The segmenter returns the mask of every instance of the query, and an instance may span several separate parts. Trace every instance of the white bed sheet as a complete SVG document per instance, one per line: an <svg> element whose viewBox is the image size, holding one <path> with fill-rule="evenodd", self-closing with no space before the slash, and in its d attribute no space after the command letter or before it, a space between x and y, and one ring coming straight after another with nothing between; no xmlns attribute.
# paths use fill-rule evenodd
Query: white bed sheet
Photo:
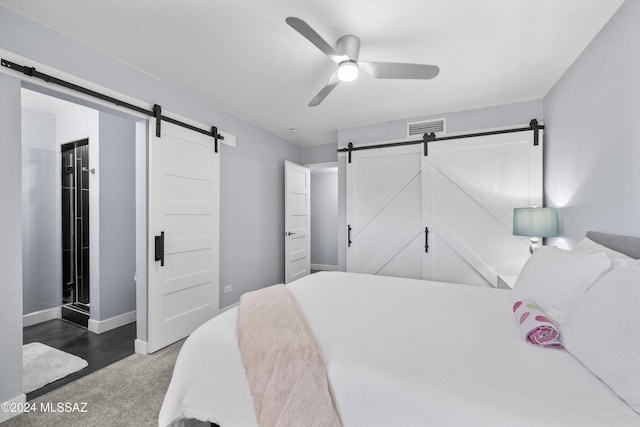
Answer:
<svg viewBox="0 0 640 427"><path fill-rule="evenodd" d="M330 272L311 275L288 285L304 311L324 355L331 388L343 426L421 426L425 425L550 426L640 426L640 416L566 351L536 347L523 341L512 312L511 291L460 285L346 273ZM159 426L180 425L183 417L218 423L221 427L256 426L251 397L237 347L235 332L237 309L231 309L203 325L184 343L160 414Z"/></svg>

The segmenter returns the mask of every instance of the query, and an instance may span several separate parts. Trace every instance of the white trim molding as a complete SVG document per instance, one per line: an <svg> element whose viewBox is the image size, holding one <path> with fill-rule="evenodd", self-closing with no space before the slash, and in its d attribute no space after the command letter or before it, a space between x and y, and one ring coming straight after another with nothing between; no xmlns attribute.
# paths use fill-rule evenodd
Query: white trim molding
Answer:
<svg viewBox="0 0 640 427"><path fill-rule="evenodd" d="M135 353L137 354L148 355L148 345L147 341L144 341L137 339L134 341Z"/></svg>
<svg viewBox="0 0 640 427"><path fill-rule="evenodd" d="M311 264L311 270L326 271L338 271L338 266L336 265L331 265L315 264Z"/></svg>
<svg viewBox="0 0 640 427"><path fill-rule="evenodd" d="M23 407L26 402L26 394L21 394L15 398L2 402L3 406L10 405L6 408L10 409L8 411L4 410L0 410L0 424L16 416L21 414L22 412L11 410L15 407L19 408Z"/></svg>
<svg viewBox="0 0 640 427"><path fill-rule="evenodd" d="M31 326L36 324L55 319L61 319L61 307L54 307L52 308L43 310L23 315L23 327Z"/></svg>
<svg viewBox="0 0 640 427"><path fill-rule="evenodd" d="M119 327L132 323L136 321L136 310L131 312L127 313L107 319L101 321L97 321L93 319L89 319L88 324L88 330L95 333L100 334Z"/></svg>

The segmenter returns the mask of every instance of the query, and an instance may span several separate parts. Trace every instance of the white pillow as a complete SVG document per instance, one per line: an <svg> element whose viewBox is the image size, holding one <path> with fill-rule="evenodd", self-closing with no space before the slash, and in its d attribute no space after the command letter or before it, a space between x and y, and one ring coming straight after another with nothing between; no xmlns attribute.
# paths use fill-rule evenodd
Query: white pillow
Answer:
<svg viewBox="0 0 640 427"><path fill-rule="evenodd" d="M514 296L515 300L533 299L549 317L559 325L563 324L575 304L584 294L587 289L605 272L610 269L611 263L608 257L602 252L591 254L582 254L547 246L543 246L534 252L525 264L514 285Z"/></svg>
<svg viewBox="0 0 640 427"><path fill-rule="evenodd" d="M601 252L605 253L612 263L612 268L629 265L631 263L636 263L637 260L624 254L597 243L590 239L585 237L576 244L572 251L577 253L590 254Z"/></svg>
<svg viewBox="0 0 640 427"><path fill-rule="evenodd" d="M604 382L636 411L640 413L640 311L638 307L640 300L640 266L628 266L612 270L595 283L578 303L561 329L562 338L566 349Z"/></svg>

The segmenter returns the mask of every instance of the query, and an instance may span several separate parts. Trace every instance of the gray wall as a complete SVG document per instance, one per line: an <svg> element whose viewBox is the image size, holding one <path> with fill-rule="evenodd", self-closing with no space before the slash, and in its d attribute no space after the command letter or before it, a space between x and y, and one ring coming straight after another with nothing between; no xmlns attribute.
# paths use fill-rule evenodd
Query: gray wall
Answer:
<svg viewBox="0 0 640 427"><path fill-rule="evenodd" d="M100 236L100 261L99 314L90 316L95 320L103 320L134 311L136 306L134 273L136 269L135 262L135 144L135 122L101 112L99 118L100 157L97 172L100 176L99 200L100 218L99 230Z"/></svg>
<svg viewBox="0 0 640 427"><path fill-rule="evenodd" d="M312 270L314 265L338 267L338 243L336 231L338 226L338 175L337 167L328 168L311 169L311 190L310 194L311 224L311 258Z"/></svg>
<svg viewBox="0 0 640 427"><path fill-rule="evenodd" d="M337 148L336 143L332 143L319 146L309 147L304 147L302 150L302 160L301 158L303 164L312 164L321 163L336 162L337 158Z"/></svg>
<svg viewBox="0 0 640 427"><path fill-rule="evenodd" d="M60 190L60 150L56 143L56 118L54 114L35 110L30 108L22 108L22 190L23 248L23 313L27 314L46 309L60 306L62 298L61 257L61 227L58 200L58 194Z"/></svg>
<svg viewBox="0 0 640 427"><path fill-rule="evenodd" d="M592 230L640 236L640 199L637 192L640 175L638 164L640 157L640 50L637 45L640 38L640 1L626 1L544 99L544 116L546 128L545 165L545 192L547 205L558 207L561 233L568 241L558 243L570 246L588 230Z"/></svg>
<svg viewBox="0 0 640 427"><path fill-rule="evenodd" d="M237 301L242 293L284 281L284 161L288 160L297 163L301 163L301 151L299 147L284 141L256 127L241 126L237 123L225 129L237 136L238 143L236 148L223 145L221 152L220 271L220 307L227 306ZM232 284L233 292L226 294L222 293L223 287Z"/></svg>
<svg viewBox="0 0 640 427"><path fill-rule="evenodd" d="M535 118L542 122L543 114L543 108L542 99L472 110L439 114L403 120L397 120L338 130L338 147L344 147L350 142L356 145L392 140L407 140L407 123L433 119L446 118L446 133L469 132L478 130L520 125L528 125L531 119ZM345 155L340 155L338 163L338 193L338 227L339 267L341 271L346 270L346 173L347 164ZM414 137L410 139L420 139Z"/></svg>
<svg viewBox="0 0 640 427"><path fill-rule="evenodd" d="M0 74L0 145L2 152L0 156L0 198L2 205L0 212L0 269L0 289L2 293L0 300L0 340L2 347L0 354L0 403L23 397L22 388L22 237L21 178L21 128L20 81ZM6 418L8 414L0 412L0 421Z"/></svg>

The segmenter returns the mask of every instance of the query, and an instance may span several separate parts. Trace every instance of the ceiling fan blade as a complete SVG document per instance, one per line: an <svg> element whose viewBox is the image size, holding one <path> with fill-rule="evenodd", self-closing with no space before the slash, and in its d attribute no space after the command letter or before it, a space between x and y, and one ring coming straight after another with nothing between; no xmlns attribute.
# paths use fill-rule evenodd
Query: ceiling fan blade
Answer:
<svg viewBox="0 0 640 427"><path fill-rule="evenodd" d="M338 54L334 48L329 44L314 30L304 21L295 17L287 17L286 20L287 24L289 25L323 52L338 64L341 60L342 56Z"/></svg>
<svg viewBox="0 0 640 427"><path fill-rule="evenodd" d="M383 79L431 79L437 76L440 68L434 65L401 63L379 62L372 62L360 61L358 64L368 73L372 75L373 77Z"/></svg>
<svg viewBox="0 0 640 427"><path fill-rule="evenodd" d="M308 106L313 107L319 105L340 82L337 76L337 70L331 74L328 82L322 90L309 102Z"/></svg>

